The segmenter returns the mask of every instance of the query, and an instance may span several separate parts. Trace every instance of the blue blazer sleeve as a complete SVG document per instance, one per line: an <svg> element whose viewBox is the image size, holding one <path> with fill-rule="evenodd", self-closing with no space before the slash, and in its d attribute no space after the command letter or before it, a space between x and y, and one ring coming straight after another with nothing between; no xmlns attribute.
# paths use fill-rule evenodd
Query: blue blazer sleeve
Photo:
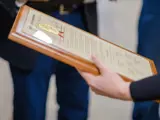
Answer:
<svg viewBox="0 0 160 120"><path fill-rule="evenodd" d="M131 95L134 101L145 101L156 100L160 99L160 75L155 75L157 76L151 76L153 77L146 78L142 80L131 83L130 88Z"/></svg>

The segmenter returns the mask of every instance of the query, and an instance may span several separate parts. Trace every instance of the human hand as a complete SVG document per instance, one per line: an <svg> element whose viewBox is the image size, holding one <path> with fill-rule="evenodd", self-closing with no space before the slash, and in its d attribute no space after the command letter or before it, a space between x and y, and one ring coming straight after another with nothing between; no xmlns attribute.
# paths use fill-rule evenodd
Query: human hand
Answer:
<svg viewBox="0 0 160 120"><path fill-rule="evenodd" d="M95 76L92 74L78 70L80 74L85 80L87 83L96 94L109 97L112 98L124 100L131 100L130 90L129 88L130 84L129 82L125 82L119 75L105 67L96 57L92 56L92 59L94 63L100 71L100 75L99 76Z"/></svg>

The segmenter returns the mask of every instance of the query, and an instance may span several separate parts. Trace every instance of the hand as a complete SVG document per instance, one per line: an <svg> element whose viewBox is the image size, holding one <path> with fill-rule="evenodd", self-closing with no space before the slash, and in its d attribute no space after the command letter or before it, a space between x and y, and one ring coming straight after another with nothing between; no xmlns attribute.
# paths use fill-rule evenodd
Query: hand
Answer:
<svg viewBox="0 0 160 120"><path fill-rule="evenodd" d="M95 76L89 73L88 73L81 71L78 70L80 74L85 80L87 83L95 93L100 95L105 96L112 98L124 100L131 100L130 90L129 88L130 84L129 82L125 82L119 75L106 68L96 57L92 56L92 59L95 64L100 71L100 75L99 76Z"/></svg>

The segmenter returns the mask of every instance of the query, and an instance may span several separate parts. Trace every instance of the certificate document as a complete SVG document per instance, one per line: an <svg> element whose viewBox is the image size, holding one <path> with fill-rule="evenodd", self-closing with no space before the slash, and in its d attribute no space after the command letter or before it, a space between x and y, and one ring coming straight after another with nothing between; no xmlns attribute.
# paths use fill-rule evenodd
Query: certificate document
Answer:
<svg viewBox="0 0 160 120"><path fill-rule="evenodd" d="M80 58L91 63L93 63L90 57L91 55L95 55L101 62L113 71L121 75L133 80L137 80L154 75L149 59L148 59L137 54L112 43L102 39L96 36L82 30L66 23L55 18L51 16L45 14L29 7L28 8L27 14L24 21L21 25L22 27L18 30L25 36L35 41L48 46L48 47L56 49L60 51L65 51L66 54L72 55Z"/></svg>

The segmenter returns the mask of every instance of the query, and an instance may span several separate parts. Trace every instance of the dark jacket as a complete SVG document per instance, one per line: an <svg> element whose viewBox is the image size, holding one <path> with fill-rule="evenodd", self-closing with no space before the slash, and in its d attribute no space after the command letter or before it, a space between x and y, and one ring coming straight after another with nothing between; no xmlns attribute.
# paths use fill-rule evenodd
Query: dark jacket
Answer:
<svg viewBox="0 0 160 120"><path fill-rule="evenodd" d="M15 1L13 0L1 0L0 9L0 16L1 14L0 21L0 27L1 25L0 32L0 57L1 57L6 60L13 65L23 69L30 69L34 66L36 59L38 55L38 53L34 51L19 44L13 42L7 39L9 33L11 28L14 21L14 19L16 15L15 5Z"/></svg>
<svg viewBox="0 0 160 120"><path fill-rule="evenodd" d="M160 9L159 11L160 4L160 0L145 0L141 1L143 2L142 8L143 12L153 14L160 14Z"/></svg>
<svg viewBox="0 0 160 120"><path fill-rule="evenodd" d="M25 47L19 44L13 42L7 39L8 35L14 21L16 15L15 14L15 1L13 0L1 0L0 9L0 16L1 14L0 22L1 26L0 33L0 57L1 57L6 60L13 65L18 67L22 69L31 69L33 68L36 61L37 57L39 54L39 53L31 49ZM86 5L85 4L83 13L84 19L84 20L88 29L91 33L97 34L97 28L96 23L97 25L96 10L96 4L91 4L93 5ZM30 6L33 7L34 9L34 6ZM94 9L94 13L93 11Z"/></svg>

